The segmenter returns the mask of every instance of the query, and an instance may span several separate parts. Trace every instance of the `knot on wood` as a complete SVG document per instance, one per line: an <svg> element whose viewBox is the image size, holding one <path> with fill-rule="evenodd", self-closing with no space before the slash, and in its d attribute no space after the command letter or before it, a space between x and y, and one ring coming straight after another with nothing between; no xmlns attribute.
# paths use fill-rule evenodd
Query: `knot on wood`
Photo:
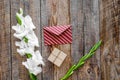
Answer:
<svg viewBox="0 0 120 80"><path fill-rule="evenodd" d="M92 74L93 72L92 73L92 68L88 68L87 70L88 74Z"/></svg>

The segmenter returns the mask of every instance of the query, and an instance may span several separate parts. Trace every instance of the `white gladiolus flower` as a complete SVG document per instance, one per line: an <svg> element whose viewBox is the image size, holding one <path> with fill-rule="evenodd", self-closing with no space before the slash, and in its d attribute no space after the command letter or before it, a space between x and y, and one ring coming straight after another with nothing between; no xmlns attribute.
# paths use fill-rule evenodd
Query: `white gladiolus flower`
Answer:
<svg viewBox="0 0 120 80"><path fill-rule="evenodd" d="M31 54L31 56L34 52L34 48L32 47L27 47L29 48L25 48L17 49L17 52L22 56L24 56L26 54Z"/></svg>
<svg viewBox="0 0 120 80"><path fill-rule="evenodd" d="M25 36L28 40L27 44L24 40L19 41L21 42L16 42L15 45L20 47L21 48L32 46L40 47L39 46L39 44L38 39L33 31L30 31L32 32L28 32L30 33Z"/></svg>
<svg viewBox="0 0 120 80"><path fill-rule="evenodd" d="M22 41L16 41L15 44L17 46L20 48L26 48L28 46L26 42L25 43L23 39Z"/></svg>
<svg viewBox="0 0 120 80"><path fill-rule="evenodd" d="M16 38L21 39L26 35L29 33L27 32L34 31L32 30L36 28L35 27L30 16L29 15L24 18L23 16L22 18L20 14L20 16L22 21L22 25L17 24L17 25L12 27L12 30L13 28L16 32L14 35Z"/></svg>
<svg viewBox="0 0 120 80"><path fill-rule="evenodd" d="M34 46L28 46L27 42L26 44L23 40L19 42L15 42L15 45L19 47L19 49L17 49L17 52L22 56L23 56L28 53L31 54L35 53L34 52Z"/></svg>
<svg viewBox="0 0 120 80"><path fill-rule="evenodd" d="M41 67L39 67L37 63L36 65L33 59L32 61L31 57L29 60L28 58L26 62L22 62L22 63L29 71L29 72L34 74L35 75L36 75L42 71Z"/></svg>
<svg viewBox="0 0 120 80"><path fill-rule="evenodd" d="M32 55L32 59L35 63L39 65L40 64L44 65L43 59L39 51L37 51L33 54Z"/></svg>
<svg viewBox="0 0 120 80"><path fill-rule="evenodd" d="M16 31L17 34L23 33L25 30L25 28L24 27L19 25L18 23L17 25L12 27L12 29Z"/></svg>
<svg viewBox="0 0 120 80"><path fill-rule="evenodd" d="M28 39L28 46L34 46L39 47L39 44L38 39L33 31L30 31L26 36Z"/></svg>
<svg viewBox="0 0 120 80"><path fill-rule="evenodd" d="M14 36L19 39L21 40L23 37L24 36L29 32L25 30L24 26L20 26L18 23L17 25L12 27L12 29L16 31L16 33L14 33Z"/></svg>
<svg viewBox="0 0 120 80"><path fill-rule="evenodd" d="M24 19L24 21L25 27L31 30L32 30L36 28L33 23L31 18L28 14Z"/></svg>
<svg viewBox="0 0 120 80"><path fill-rule="evenodd" d="M22 63L29 71L35 75L36 75L42 71L41 67L37 67L40 65L44 65L43 59L39 51L35 51L37 52L33 53L31 58L27 59L27 61Z"/></svg>
<svg viewBox="0 0 120 80"><path fill-rule="evenodd" d="M12 29L15 30L14 36L19 39L20 39L20 41L16 41L15 44L15 45L19 47L17 50L18 53L22 56L27 55L28 58L27 61L21 63L29 70L29 72L34 74L35 75L36 75L42 71L41 67L40 66L40 65L44 65L43 59L39 51L37 51L39 50L35 51L35 47L39 47L39 44L38 39L33 30L36 28L33 23L31 17L28 15L24 17L23 18L23 13L22 9L20 9L20 13L18 13L16 14L16 18L18 22L19 23L15 26L12 26Z"/></svg>

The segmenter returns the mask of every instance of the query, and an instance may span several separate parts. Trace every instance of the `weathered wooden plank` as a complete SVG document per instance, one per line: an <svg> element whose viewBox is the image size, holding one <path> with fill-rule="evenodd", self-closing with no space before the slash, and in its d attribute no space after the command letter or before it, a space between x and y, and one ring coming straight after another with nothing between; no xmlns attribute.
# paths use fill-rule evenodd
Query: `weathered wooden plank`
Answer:
<svg viewBox="0 0 120 80"><path fill-rule="evenodd" d="M53 70L54 72L53 64L50 63L47 59L50 53L50 51L51 47L49 46L44 46L43 32L43 29L41 29L42 31L41 35L42 41L42 54L45 64L44 68L43 66L42 80L55 80L53 79L54 77L54 73ZM41 26L40 24L41 28L42 28L49 25L49 19L50 15L49 12L50 14L49 8L49 4L48 6L47 0L41 0L41 19L40 17L41 21L40 19L41 23Z"/></svg>
<svg viewBox="0 0 120 80"><path fill-rule="evenodd" d="M58 0L54 1L56 0L51 0L51 6L52 12L51 17L52 17L54 18L50 21L53 22L49 24L53 25L66 25L70 24L70 0ZM63 74L67 72L67 71L71 66L71 44L66 44L64 45L58 45L57 47L61 50L67 54L67 56L65 60L61 66L62 67L57 68L59 67L54 66L54 80L60 80L61 77L65 75ZM67 79L70 80L72 80L72 78Z"/></svg>
<svg viewBox="0 0 120 80"><path fill-rule="evenodd" d="M44 59L45 63L45 67L43 69L43 76L42 74L43 80L54 80L54 65L47 60L47 59L50 54L51 50L51 46L46 46L44 45L44 41L43 37L44 39L43 35L43 31L42 34L42 55ZM51 16L50 6L48 2L48 0L41 0L41 27L49 26L50 24L50 14Z"/></svg>
<svg viewBox="0 0 120 80"><path fill-rule="evenodd" d="M24 9L25 15L30 15L32 18L34 25L36 26L35 33L37 36L39 41L40 47L36 49L39 49L40 53L41 51L42 53L41 48L42 50L41 45L41 41L42 43L41 38L41 33L40 20L40 0L27 0L29 1L24 1ZM41 73L37 76L39 80L41 80Z"/></svg>
<svg viewBox="0 0 120 80"><path fill-rule="evenodd" d="M42 26L60 25L63 25L70 24L69 11L70 11L69 6L69 0L41 0L41 5L42 3L41 10L41 22ZM70 54L71 50L71 46L69 44L65 45L59 45L61 46L56 45L57 49L58 48L66 53L67 53L68 57L67 55L67 58L60 68L59 68L55 66L53 66L53 64L48 61L47 60L48 57L50 53L49 49L50 50L52 50L53 47L56 47L54 46L49 46L49 48L48 50L48 46L44 46L44 44L41 46L43 46L42 53L43 51L43 55L46 60L45 63L46 61L46 66L43 73L43 80L59 80L66 72L69 68L71 63L71 56ZM70 78L69 80L71 80Z"/></svg>
<svg viewBox="0 0 120 80"><path fill-rule="evenodd" d="M84 34L83 33L84 39L84 54L88 53L91 47L98 41L99 41L99 9L98 0L83 0L83 18L84 16L83 20ZM100 60L100 53L101 52L97 51L94 57L93 57L89 60L87 61L85 65L81 68L79 75L79 79L82 80L100 80L100 73L99 75L100 68L100 64L99 66Z"/></svg>
<svg viewBox="0 0 120 80"><path fill-rule="evenodd" d="M14 32L11 28L11 41L12 47L11 45L12 49L12 80L18 80L19 79L24 80L25 79L29 79L28 75L26 74L28 74L27 69L24 69L26 68L22 65L22 61L26 60L25 59L25 58L20 56L16 51L17 47L15 45L15 41L17 41L17 40L13 35L15 31ZM16 15L16 11L17 13L20 7L23 8L24 8L24 1L22 0L11 0L11 27L14 25L18 24L17 23L15 15Z"/></svg>
<svg viewBox="0 0 120 80"><path fill-rule="evenodd" d="M70 15L72 27L72 32L73 40L71 52L72 60L72 64L76 64L83 55L84 51L83 53L84 49L83 50L84 47L84 40L83 42L84 39L83 28L84 30L83 25L83 20L84 16L83 11L83 0L70 0ZM81 76L77 75L82 72L79 70L77 72L76 70L72 76L72 80L80 80L79 77Z"/></svg>
<svg viewBox="0 0 120 80"><path fill-rule="evenodd" d="M100 36L103 41L103 44L101 48L101 79L104 80L120 80L120 0L101 0L100 5Z"/></svg>
<svg viewBox="0 0 120 80"><path fill-rule="evenodd" d="M0 0L0 80L11 80L11 49L10 51L11 47L9 46L11 46L10 39L10 5L9 1L11 0Z"/></svg>
<svg viewBox="0 0 120 80"><path fill-rule="evenodd" d="M15 14L21 6L24 9L25 15L30 14L30 15L33 19L33 21L37 28L36 31L35 31L39 39L41 47L39 48L41 51L46 65L43 69L42 77L41 78L41 74L39 75L38 76L39 80L58 80L66 73L70 66L78 61L80 57L88 52L92 45L99 40L99 27L100 29L100 37L103 41L100 52L99 50L98 50L93 58L87 61L87 63L80 69L73 74L68 80L120 80L120 27L120 0L101 0L100 3L100 27L99 24L99 6L98 1L100 0L40 0L42 1L36 0L11 0L9 3L9 0L0 0L0 25L1 23L0 30L0 80L29 80L29 77L27 69L20 63L25 60L27 60L16 53L16 47L14 44L17 39L13 37L13 35L14 31L9 27L16 24ZM42 29L44 26L55 25L60 25L69 24L72 23L73 41L72 46L68 44L66 45L44 46ZM47 59L51 51L54 47L56 47L68 54L67 58L60 68L57 67L48 61ZM11 5L11 12L10 9L10 3ZM10 22L10 18L11 16L11 20ZM100 53L101 51L101 55L100 57ZM101 56L101 61L100 59ZM100 73L101 70L101 75ZM11 56L12 53L12 57ZM11 59L12 58L12 62Z"/></svg>
<svg viewBox="0 0 120 80"><path fill-rule="evenodd" d="M30 15L32 17L33 21L34 25L35 23L36 28L35 32L37 35L39 39L40 42L40 1L38 0L33 0L35 1L31 0L11 0L11 26L16 24L17 23L15 17L16 12L18 11L20 7L23 8L24 12L24 15ZM26 59L25 57L21 57L17 52L16 54L16 49L15 42L17 39L13 37L13 35L14 31L12 30L11 29L12 35L11 33L12 48L12 79L15 80L19 80L17 79L24 80L30 80L29 75L27 70L22 64L22 62L26 60ZM39 80L41 80L41 74L38 75ZM40 51L41 47L41 42L40 44L40 48L38 48Z"/></svg>

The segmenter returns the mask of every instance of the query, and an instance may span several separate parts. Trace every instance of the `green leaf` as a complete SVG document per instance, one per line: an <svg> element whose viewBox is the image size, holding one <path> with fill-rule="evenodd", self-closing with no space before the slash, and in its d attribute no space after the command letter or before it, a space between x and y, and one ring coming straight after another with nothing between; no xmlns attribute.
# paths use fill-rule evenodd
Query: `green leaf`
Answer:
<svg viewBox="0 0 120 80"><path fill-rule="evenodd" d="M20 17L20 14L16 13L16 19L19 25L22 25L22 21Z"/></svg>
<svg viewBox="0 0 120 80"><path fill-rule="evenodd" d="M68 78L72 75L74 71L81 67L83 64L84 66L85 61L94 55L96 50L99 48L102 42L103 41L100 41L96 43L91 49L88 54L86 54L78 61L77 65L73 65L68 71L63 78L60 79L63 80L67 80L67 78Z"/></svg>
<svg viewBox="0 0 120 80"><path fill-rule="evenodd" d="M95 52L100 46L102 42L102 40L101 40L98 42L91 48L90 53Z"/></svg>
<svg viewBox="0 0 120 80"><path fill-rule="evenodd" d="M29 73L30 77L31 80L38 80L36 75L35 75L31 73Z"/></svg>
<svg viewBox="0 0 120 80"><path fill-rule="evenodd" d="M67 73L68 74L72 72L76 66L77 65L73 65L69 70Z"/></svg>
<svg viewBox="0 0 120 80"><path fill-rule="evenodd" d="M81 62L80 64L79 62L75 68L75 70L76 70L83 65L84 65L85 62Z"/></svg>
<svg viewBox="0 0 120 80"><path fill-rule="evenodd" d="M32 56L30 53L26 53L27 58L31 58Z"/></svg>
<svg viewBox="0 0 120 80"><path fill-rule="evenodd" d="M72 71L71 73L68 74L70 75L68 75L64 78L60 80L67 80L73 73Z"/></svg>
<svg viewBox="0 0 120 80"><path fill-rule="evenodd" d="M28 42L28 38L24 36L23 39L27 44Z"/></svg>
<svg viewBox="0 0 120 80"><path fill-rule="evenodd" d="M88 54L86 54L77 62L79 63L84 62Z"/></svg>
<svg viewBox="0 0 120 80"><path fill-rule="evenodd" d="M66 74L61 80L65 80L67 77L68 76L71 74L69 73L73 73L73 69L77 66L75 65L73 65Z"/></svg>

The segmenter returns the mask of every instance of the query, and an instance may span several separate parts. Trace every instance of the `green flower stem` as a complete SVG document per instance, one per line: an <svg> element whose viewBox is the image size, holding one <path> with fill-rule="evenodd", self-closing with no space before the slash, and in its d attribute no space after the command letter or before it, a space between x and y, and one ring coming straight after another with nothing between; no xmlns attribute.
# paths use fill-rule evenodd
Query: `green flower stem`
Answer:
<svg viewBox="0 0 120 80"><path fill-rule="evenodd" d="M100 41L96 43L91 49L88 54L84 55L78 62L78 63L73 65L68 71L60 80L66 80L73 74L75 70L79 69L80 67L84 65L85 61L94 55L96 50L99 48L102 42L103 41Z"/></svg>
<svg viewBox="0 0 120 80"><path fill-rule="evenodd" d="M69 77L67 76L69 76L73 73L73 69L77 66L75 65L73 65L66 74L62 79L64 80L65 79Z"/></svg>
<svg viewBox="0 0 120 80"><path fill-rule="evenodd" d="M30 78L32 80L39 80L36 78L38 77L33 74L29 72Z"/></svg>

